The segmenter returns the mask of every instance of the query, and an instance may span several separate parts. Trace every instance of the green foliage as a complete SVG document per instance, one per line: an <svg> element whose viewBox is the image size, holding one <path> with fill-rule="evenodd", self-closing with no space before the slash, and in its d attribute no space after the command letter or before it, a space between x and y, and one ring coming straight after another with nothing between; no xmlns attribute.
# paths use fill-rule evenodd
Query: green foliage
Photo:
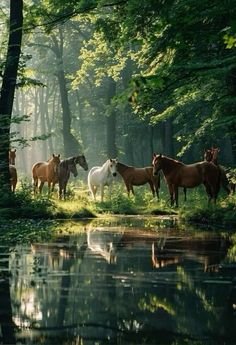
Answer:
<svg viewBox="0 0 236 345"><path fill-rule="evenodd" d="M43 219L52 218L53 212L55 210L55 206L54 202L50 198L43 196L38 196L34 198L32 192L31 186L24 182L23 182L21 188L14 194L10 195L10 201L6 203L6 200L1 199L1 203L0 216L4 218L16 219L17 218L30 218L34 219L39 218Z"/></svg>
<svg viewBox="0 0 236 345"><path fill-rule="evenodd" d="M210 205L202 204L197 204L194 209L190 208L182 208L179 213L179 218L184 221L197 223L211 227L215 228L216 227L223 227L227 226L230 231L230 228L236 226L236 220L235 216L236 212L236 204L235 199L236 198L232 197L228 200L219 202L215 205L209 204Z"/></svg>

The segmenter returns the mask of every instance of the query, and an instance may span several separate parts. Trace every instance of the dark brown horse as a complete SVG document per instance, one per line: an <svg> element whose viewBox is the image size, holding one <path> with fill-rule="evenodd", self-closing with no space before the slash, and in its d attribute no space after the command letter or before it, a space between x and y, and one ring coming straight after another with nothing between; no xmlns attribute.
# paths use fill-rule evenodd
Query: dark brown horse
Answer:
<svg viewBox="0 0 236 345"><path fill-rule="evenodd" d="M66 196L66 189L69 178L71 172L75 178L78 174L76 166L76 164L79 164L86 172L88 169L88 165L86 161L86 159L84 155L80 155L78 156L72 157L65 159L61 161L58 167L58 172L59 192L59 198L62 199L62 192L65 200Z"/></svg>
<svg viewBox="0 0 236 345"><path fill-rule="evenodd" d="M178 187L191 188L198 186L203 183L204 184L210 201L212 198L216 202L220 186L220 171L218 167L211 163L205 161L196 163L189 165L185 165L184 163L162 155L153 154L153 173L154 175L158 174L160 170L162 170L167 183L171 199L171 205L173 205L175 200L176 206L178 206Z"/></svg>
<svg viewBox="0 0 236 345"><path fill-rule="evenodd" d="M34 183L34 192L35 194L38 188L39 190L41 194L44 183L47 182L48 184L48 192L53 191L54 187L58 180L58 166L60 162L60 153L59 155L55 155L53 154L51 158L46 162L38 162L33 165L32 170L32 175ZM40 180L40 184L39 187L38 187L38 183Z"/></svg>
<svg viewBox="0 0 236 345"><path fill-rule="evenodd" d="M221 149L212 147L211 149L206 149L204 153L204 160L208 162L212 162L214 164L219 167L221 176L220 177L221 186L222 186L227 193L228 195L230 192L230 183L227 177L226 172L224 168L218 164L218 153L221 151L219 150Z"/></svg>
<svg viewBox="0 0 236 345"><path fill-rule="evenodd" d="M130 195L130 191L134 194L133 186L138 186L143 185L147 183L149 184L153 195L153 197L155 197L155 193L159 199L160 177L160 175L154 176L153 173L153 168L151 167L137 168L132 166L128 166L122 163L118 162L117 166L117 170L122 177L126 186L128 194L129 195Z"/></svg>

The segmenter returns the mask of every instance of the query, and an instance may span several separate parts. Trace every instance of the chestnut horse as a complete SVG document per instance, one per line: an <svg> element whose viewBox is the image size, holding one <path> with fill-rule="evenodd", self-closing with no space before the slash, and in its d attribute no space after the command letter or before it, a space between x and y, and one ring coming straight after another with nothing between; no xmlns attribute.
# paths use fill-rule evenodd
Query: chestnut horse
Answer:
<svg viewBox="0 0 236 345"><path fill-rule="evenodd" d="M153 195L153 197L155 197L155 193L159 199L160 177L160 173L156 176L153 175L153 168L151 167L137 168L132 166L128 166L122 163L118 162L117 166L117 170L122 177L126 186L128 194L129 195L130 195L130 191L134 194L133 186L138 186L143 185L147 183L149 184Z"/></svg>
<svg viewBox="0 0 236 345"><path fill-rule="evenodd" d="M61 161L58 167L58 172L59 192L59 197L61 200L63 192L63 196L65 200L66 197L66 189L69 178L71 172L75 178L78 174L76 166L76 164L78 164L86 171L88 170L88 166L84 155L80 155L78 156L72 157L65 159Z"/></svg>
<svg viewBox="0 0 236 345"><path fill-rule="evenodd" d="M212 198L216 203L216 201L220 187L220 169L213 164L205 161L196 163L189 165L185 165L184 163L162 155L163 154L158 155L154 154L153 157L153 174L157 175L161 169L163 173L167 183L171 199L171 205L174 205L174 200L178 208L178 187L191 188L198 186L203 183L209 198L209 202Z"/></svg>
<svg viewBox="0 0 236 345"><path fill-rule="evenodd" d="M9 164L11 165L15 165L16 153L16 149L10 149L9 152Z"/></svg>
<svg viewBox="0 0 236 345"><path fill-rule="evenodd" d="M224 168L218 164L218 153L221 151L219 150L221 149L212 147L211 149L206 149L204 153L204 160L212 163L219 167L221 175L220 178L221 185L225 190L228 193L226 194L230 194L230 183L227 177L226 172Z"/></svg>
<svg viewBox="0 0 236 345"><path fill-rule="evenodd" d="M16 153L16 149L10 149L9 152L9 167L10 179L11 189L14 194L16 188L17 182L17 171L15 165Z"/></svg>
<svg viewBox="0 0 236 345"><path fill-rule="evenodd" d="M17 182L17 171L15 167L15 166L10 164L9 166L10 180L11 189L14 194L16 188Z"/></svg>
<svg viewBox="0 0 236 345"><path fill-rule="evenodd" d="M32 173L34 184L34 192L35 194L38 188L38 182L40 179L39 191L41 194L44 183L47 182L48 184L48 193L53 190L55 185L58 181L58 166L60 162L60 153L59 155L55 155L53 154L51 158L46 162L38 162L33 165L32 169Z"/></svg>

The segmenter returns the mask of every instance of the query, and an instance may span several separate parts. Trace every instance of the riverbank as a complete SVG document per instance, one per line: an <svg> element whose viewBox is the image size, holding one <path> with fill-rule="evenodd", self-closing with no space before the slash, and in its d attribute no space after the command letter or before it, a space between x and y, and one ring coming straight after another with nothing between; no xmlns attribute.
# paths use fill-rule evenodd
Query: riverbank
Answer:
<svg viewBox="0 0 236 345"><path fill-rule="evenodd" d="M165 190L160 193L160 200L153 198L147 188L141 188L137 189L135 196L128 197L123 189L117 188L111 199L107 199L103 202L98 201L94 202L87 193L85 187L83 187L75 193L69 195L69 200L58 200L56 193L49 197L45 195L32 196L31 192L27 190L20 190L13 196L11 201L7 203L7 206L1 205L0 210L0 217L2 224L6 223L10 220L15 220L28 219L37 222L44 220L73 219L87 219L110 215L129 215L154 216L175 215L181 222L194 223L209 226L231 227L236 229L236 197L232 196L225 198L224 195L220 197L216 205L212 204L208 205L207 199L205 195L201 190L196 189L188 192L188 201L183 203L183 196L181 195L179 208L170 208L169 203L168 195Z"/></svg>

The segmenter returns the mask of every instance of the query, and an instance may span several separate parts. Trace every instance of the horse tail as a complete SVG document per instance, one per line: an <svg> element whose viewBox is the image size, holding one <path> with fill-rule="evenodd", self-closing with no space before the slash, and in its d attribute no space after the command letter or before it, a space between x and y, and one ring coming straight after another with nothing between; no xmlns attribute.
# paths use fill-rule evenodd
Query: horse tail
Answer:
<svg viewBox="0 0 236 345"><path fill-rule="evenodd" d="M93 195L93 193L94 195L92 186L91 181L91 171L90 169L87 180L90 193Z"/></svg>

